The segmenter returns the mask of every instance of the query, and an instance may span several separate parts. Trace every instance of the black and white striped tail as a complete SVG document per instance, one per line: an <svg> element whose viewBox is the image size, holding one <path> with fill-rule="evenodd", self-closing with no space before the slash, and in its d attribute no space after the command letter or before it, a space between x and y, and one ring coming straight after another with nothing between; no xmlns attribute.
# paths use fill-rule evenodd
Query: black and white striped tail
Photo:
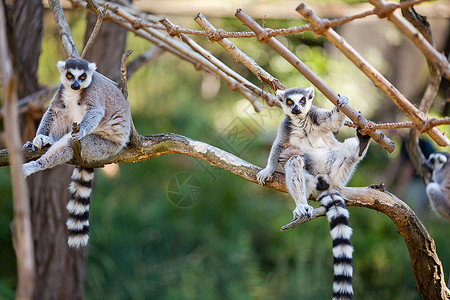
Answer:
<svg viewBox="0 0 450 300"><path fill-rule="evenodd" d="M67 208L69 215L66 225L69 231L68 242L68 246L76 248L83 247L87 245L89 237L89 213L90 197L92 189L92 182L94 178L94 168L84 168L77 166L74 170L71 178L72 180L69 186L69 190L71 197L67 205Z"/></svg>
<svg viewBox="0 0 450 300"><path fill-rule="evenodd" d="M320 202L327 210L326 215L330 224L330 232L333 243L334 270L333 289L333 300L343 300L352 299L353 295L352 279L353 271L353 260L352 258L353 248L350 242L350 238L352 234L352 230L348 223L349 213L345 206L344 199L335 191L327 191L322 193L319 197Z"/></svg>

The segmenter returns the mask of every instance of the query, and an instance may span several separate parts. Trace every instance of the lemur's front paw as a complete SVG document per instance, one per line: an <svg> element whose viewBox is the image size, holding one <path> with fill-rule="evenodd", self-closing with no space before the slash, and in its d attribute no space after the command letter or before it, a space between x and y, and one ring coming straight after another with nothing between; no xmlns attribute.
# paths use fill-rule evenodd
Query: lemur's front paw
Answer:
<svg viewBox="0 0 450 300"><path fill-rule="evenodd" d="M27 148L31 147L34 152L35 148L33 144L31 143L33 142L27 141L23 146L23 148Z"/></svg>
<svg viewBox="0 0 450 300"><path fill-rule="evenodd" d="M339 107L343 107L345 105L349 103L349 101L348 97L344 96L340 96L339 94L339 99L337 100L337 104Z"/></svg>
<svg viewBox="0 0 450 300"><path fill-rule="evenodd" d="M294 219L301 218L299 217L305 216L310 217L312 216L313 208L313 207L307 204L299 204L301 205L297 205L293 212Z"/></svg>
<svg viewBox="0 0 450 300"><path fill-rule="evenodd" d="M53 140L48 136L47 136L40 134L33 139L33 143L32 144L38 149L40 149L46 145L51 145L53 144Z"/></svg>
<svg viewBox="0 0 450 300"><path fill-rule="evenodd" d="M27 177L32 174L40 170L40 165L35 161L31 161L22 165L22 169L25 176L26 177Z"/></svg>
<svg viewBox="0 0 450 300"><path fill-rule="evenodd" d="M273 175L274 170L269 168L264 168L266 169L261 170L256 176L259 183L259 184L264 185L266 181L272 178L272 173Z"/></svg>

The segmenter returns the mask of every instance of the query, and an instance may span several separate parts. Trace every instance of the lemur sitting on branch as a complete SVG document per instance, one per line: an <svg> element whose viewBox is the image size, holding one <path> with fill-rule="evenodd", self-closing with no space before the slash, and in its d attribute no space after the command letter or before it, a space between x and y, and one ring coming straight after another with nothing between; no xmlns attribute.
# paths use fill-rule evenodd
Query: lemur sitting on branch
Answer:
<svg viewBox="0 0 450 300"><path fill-rule="evenodd" d="M61 74L60 79L61 83L41 121L33 142L27 142L23 147L35 147L39 149L46 145L50 145L48 151L39 159L23 164L23 173L28 176L38 171L47 169L71 161L74 155L72 140L78 140L80 144L80 155L84 161L89 162L105 159L116 154L124 148L129 140L131 128L131 116L128 102L118 88L100 75L95 73L96 65L82 59L72 58L65 61L58 61L57 66ZM72 247L81 247L87 245L89 237L89 208L92 182L94 177L94 169L77 166L74 170L69 188L71 198L67 206L69 217L66 224L69 231L68 244ZM79 132L74 134L71 130L74 122L79 124Z"/></svg>
<svg viewBox="0 0 450 300"><path fill-rule="evenodd" d="M370 136L363 136L357 130L357 138L348 138L342 143L335 138L333 132L338 130L344 125L345 115L338 109L349 102L348 97L339 97L338 106L329 111L312 105L314 94L314 89L310 87L305 89L299 88L292 88L284 91L278 90L276 95L286 116L280 125L269 155L267 166L256 175L259 183L263 185L272 175L279 162L285 169L286 188L297 205L293 213L295 219L304 215L311 216L313 208L306 202L310 196L317 197L327 210L326 214L330 224L333 243L334 268L333 299L351 299L353 295L352 280L352 256L353 248L349 240L352 232L348 224L348 213L343 199L339 194L338 190L346 185L353 173L357 164L366 154L370 140Z"/></svg>

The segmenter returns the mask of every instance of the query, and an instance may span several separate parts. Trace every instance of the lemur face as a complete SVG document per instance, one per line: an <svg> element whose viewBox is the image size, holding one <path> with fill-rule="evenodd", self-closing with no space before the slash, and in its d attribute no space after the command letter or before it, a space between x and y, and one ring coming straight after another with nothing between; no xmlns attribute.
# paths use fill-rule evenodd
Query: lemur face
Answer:
<svg viewBox="0 0 450 300"><path fill-rule="evenodd" d="M65 61L60 61L56 64L61 74L60 81L66 88L70 88L74 90L78 90L86 88L89 86L92 80L92 76L96 68L96 63L90 63L86 60L75 58L71 58Z"/></svg>
<svg viewBox="0 0 450 300"><path fill-rule="evenodd" d="M312 100L314 96L314 89L311 87L304 89L295 87L284 91L277 90L276 95L281 104L282 108L286 115L295 118L304 117L308 112L312 104Z"/></svg>
<svg viewBox="0 0 450 300"><path fill-rule="evenodd" d="M447 157L444 155L440 153L434 153L430 155L427 161L428 165L434 170L438 170L437 171L441 170L446 163L447 161Z"/></svg>

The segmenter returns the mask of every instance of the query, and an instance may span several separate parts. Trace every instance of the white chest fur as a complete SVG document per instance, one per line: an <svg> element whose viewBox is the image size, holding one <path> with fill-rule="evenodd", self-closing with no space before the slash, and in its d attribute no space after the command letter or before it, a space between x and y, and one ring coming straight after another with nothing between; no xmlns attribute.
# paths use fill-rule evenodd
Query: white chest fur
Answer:
<svg viewBox="0 0 450 300"><path fill-rule="evenodd" d="M65 108L67 113L67 117L69 118L71 122L75 122L80 123L86 111L86 106L84 105L79 105L80 97L80 91L76 91L71 89L65 89L63 92L63 96Z"/></svg>

